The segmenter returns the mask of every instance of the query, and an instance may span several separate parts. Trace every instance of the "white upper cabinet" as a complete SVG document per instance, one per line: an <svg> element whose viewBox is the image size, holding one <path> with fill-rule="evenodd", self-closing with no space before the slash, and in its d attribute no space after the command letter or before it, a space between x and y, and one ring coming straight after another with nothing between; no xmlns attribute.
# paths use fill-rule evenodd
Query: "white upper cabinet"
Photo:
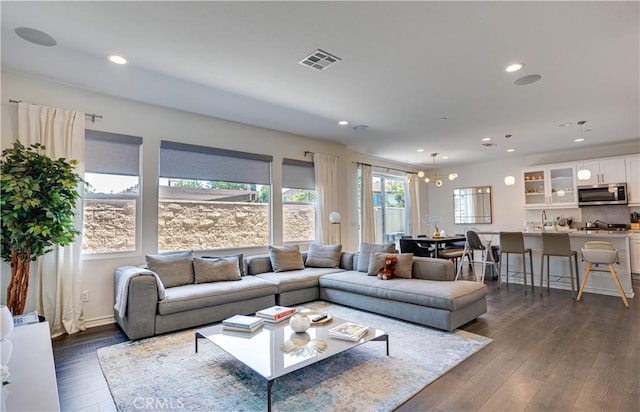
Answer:
<svg viewBox="0 0 640 412"><path fill-rule="evenodd" d="M523 170L523 177L525 193L524 207L527 208L577 207L576 178L576 168L574 164L557 164L532 167Z"/></svg>
<svg viewBox="0 0 640 412"><path fill-rule="evenodd" d="M626 168L626 178L628 195L628 199L629 205L634 206L640 206L640 154L638 155L632 156L625 158ZM640 255L640 250L638 254Z"/></svg>
<svg viewBox="0 0 640 412"><path fill-rule="evenodd" d="M590 160L592 161L579 162L576 166L578 171L585 169L589 170L591 173L591 177L586 180L578 180L578 186L585 185L605 184L614 183L625 183L627 180L626 175L625 162L625 158L612 158L613 159Z"/></svg>

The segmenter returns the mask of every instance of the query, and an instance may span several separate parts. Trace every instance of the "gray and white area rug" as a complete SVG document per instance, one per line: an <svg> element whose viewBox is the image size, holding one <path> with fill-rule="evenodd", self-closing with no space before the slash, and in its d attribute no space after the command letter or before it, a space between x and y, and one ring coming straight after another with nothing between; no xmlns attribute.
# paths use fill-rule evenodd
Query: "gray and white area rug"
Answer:
<svg viewBox="0 0 640 412"><path fill-rule="evenodd" d="M386 357L386 348L383 342L370 342L275 380L272 389L273 411L314 411L337 410L370 411L390 410L398 406L459 363L491 342L491 339L459 330L450 333L324 302L313 302L303 307L327 312L335 316L382 329L389 334L390 356ZM199 353L194 352L194 329L137 341L125 342L98 350L98 357L118 411L163 410L202 411L266 411L266 380L210 342L201 339Z"/></svg>

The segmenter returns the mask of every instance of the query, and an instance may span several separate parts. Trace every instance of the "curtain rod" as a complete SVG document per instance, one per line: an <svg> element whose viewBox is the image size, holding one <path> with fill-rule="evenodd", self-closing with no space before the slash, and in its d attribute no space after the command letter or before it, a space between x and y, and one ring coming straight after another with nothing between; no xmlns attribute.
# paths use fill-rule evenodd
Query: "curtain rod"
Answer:
<svg viewBox="0 0 640 412"><path fill-rule="evenodd" d="M92 123L95 123L95 119L101 119L104 117L101 115L90 113L85 113L85 116L90 117ZM15 104L22 102L22 100L17 100L9 99L9 102L12 103L17 103Z"/></svg>
<svg viewBox="0 0 640 412"><path fill-rule="evenodd" d="M404 170L395 168L382 166L369 164L368 163L356 162L352 162L356 164L359 166L363 165L364 166L374 167L382 169L391 170L405 173L410 174L417 174L417 172Z"/></svg>

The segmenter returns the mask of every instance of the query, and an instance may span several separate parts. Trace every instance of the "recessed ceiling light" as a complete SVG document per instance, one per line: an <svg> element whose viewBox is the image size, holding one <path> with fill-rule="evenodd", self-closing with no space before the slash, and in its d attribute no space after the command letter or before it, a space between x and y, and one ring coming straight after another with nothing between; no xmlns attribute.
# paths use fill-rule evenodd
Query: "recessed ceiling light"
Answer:
<svg viewBox="0 0 640 412"><path fill-rule="evenodd" d="M513 152L516 150L514 149L508 149L507 152Z"/></svg>
<svg viewBox="0 0 640 412"><path fill-rule="evenodd" d="M447 159L450 157L447 156L443 156L442 159Z"/></svg>
<svg viewBox="0 0 640 412"><path fill-rule="evenodd" d="M486 137L482 138L482 141L489 141L492 139L489 137Z"/></svg>
<svg viewBox="0 0 640 412"><path fill-rule="evenodd" d="M417 149L417 152L424 152L424 149Z"/></svg>
<svg viewBox="0 0 640 412"><path fill-rule="evenodd" d="M338 122L338 124L344 126L344 125L348 125L349 123L349 122L345 120L342 120Z"/></svg>
<svg viewBox="0 0 640 412"><path fill-rule="evenodd" d="M515 72L520 70L526 65L523 63L515 63L510 65L504 70L507 72Z"/></svg>
<svg viewBox="0 0 640 412"><path fill-rule="evenodd" d="M124 57L117 55L109 55L108 58L112 63L123 65L127 63L127 61Z"/></svg>
<svg viewBox="0 0 640 412"><path fill-rule="evenodd" d="M560 127L567 127L572 125L572 123L568 122L564 123L563 123L558 126Z"/></svg>
<svg viewBox="0 0 640 412"><path fill-rule="evenodd" d="M582 138L578 138L574 139L574 142L582 142L586 139Z"/></svg>
<svg viewBox="0 0 640 412"><path fill-rule="evenodd" d="M19 27L15 29L15 33L20 37L25 40L34 44L48 47L55 46L57 42L53 37L46 33L42 31L35 29L27 27Z"/></svg>

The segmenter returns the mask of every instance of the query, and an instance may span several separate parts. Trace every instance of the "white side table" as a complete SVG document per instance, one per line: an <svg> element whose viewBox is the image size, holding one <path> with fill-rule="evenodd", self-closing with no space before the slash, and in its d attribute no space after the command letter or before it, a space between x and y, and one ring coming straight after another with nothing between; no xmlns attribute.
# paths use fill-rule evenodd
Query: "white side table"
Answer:
<svg viewBox="0 0 640 412"><path fill-rule="evenodd" d="M43 322L15 327L9 338L12 342L13 350L8 364L10 375L8 379L11 383L3 388L2 406L9 412L16 411L60 411L54 360L48 322Z"/></svg>

